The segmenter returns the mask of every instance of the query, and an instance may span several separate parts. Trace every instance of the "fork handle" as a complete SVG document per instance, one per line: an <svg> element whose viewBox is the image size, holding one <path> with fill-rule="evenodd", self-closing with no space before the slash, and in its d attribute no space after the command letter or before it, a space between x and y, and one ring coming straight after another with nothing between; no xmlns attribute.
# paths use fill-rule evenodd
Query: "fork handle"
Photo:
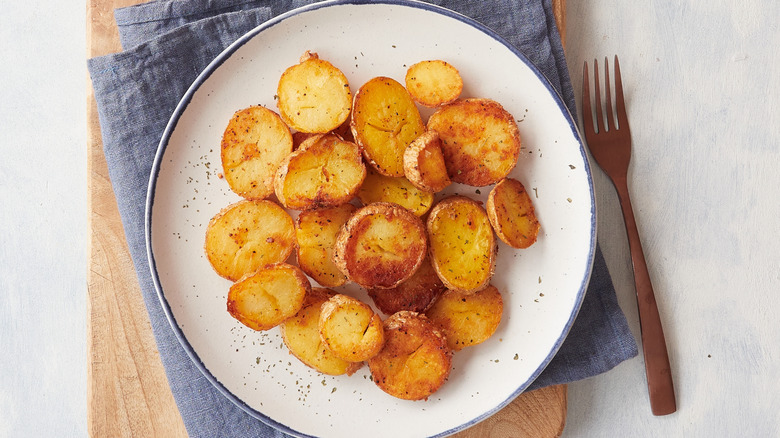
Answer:
<svg viewBox="0 0 780 438"><path fill-rule="evenodd" d="M676 411L676 402L670 364L662 325L639 235L631 203L626 180L615 182L627 232L633 268L640 322L641 338L644 357L649 395L652 413L657 416L670 414Z"/></svg>

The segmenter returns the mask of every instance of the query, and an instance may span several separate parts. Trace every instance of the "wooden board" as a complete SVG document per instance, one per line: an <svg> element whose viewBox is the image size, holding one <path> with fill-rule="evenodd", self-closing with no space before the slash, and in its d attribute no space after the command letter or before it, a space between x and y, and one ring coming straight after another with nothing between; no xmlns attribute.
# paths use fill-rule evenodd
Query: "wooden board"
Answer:
<svg viewBox="0 0 780 438"><path fill-rule="evenodd" d="M186 431L170 390L152 333L150 324L129 253L103 153L97 109L89 78L87 99L89 223L89 257L87 326L88 382L87 395L88 413L87 419L89 435L93 437L187 437ZM557 437L563 432L566 416L566 385L560 385L522 394L502 411L473 427L456 435L460 438L481 437ZM87 0L87 58L118 52L121 48L112 10L144 2L140 0ZM565 0L552 0L561 35L565 34Z"/></svg>

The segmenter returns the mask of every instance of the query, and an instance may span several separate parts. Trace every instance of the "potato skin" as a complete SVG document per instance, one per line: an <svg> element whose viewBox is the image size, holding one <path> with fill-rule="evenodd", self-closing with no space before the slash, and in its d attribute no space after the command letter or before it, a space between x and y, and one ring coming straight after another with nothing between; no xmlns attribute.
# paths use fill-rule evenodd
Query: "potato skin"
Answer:
<svg viewBox="0 0 780 438"><path fill-rule="evenodd" d="M432 193L439 192L451 184L441 147L441 141L437 132L429 130L422 134L409 145L404 153L403 161L405 177L418 189Z"/></svg>
<svg viewBox="0 0 780 438"><path fill-rule="evenodd" d="M333 254L337 235L341 228L358 208L351 204L343 204L339 206L310 210L301 212L296 220L297 254L298 266L308 275L321 285L328 287L335 287L343 285L347 281L347 277L340 271L333 261Z"/></svg>
<svg viewBox="0 0 780 438"><path fill-rule="evenodd" d="M503 299L497 288L490 284L486 287L476 292L469 294L451 290L444 292L439 298L424 314L438 327L445 336L449 347L454 351L458 351L466 347L482 343L494 334L501 321L503 309Z"/></svg>
<svg viewBox="0 0 780 438"><path fill-rule="evenodd" d="M295 316L289 318L280 324L280 331L283 341L293 355L306 365L322 373L330 375L351 375L363 365L359 362L349 362L337 357L322 343L319 330L319 322L322 305L337 293L327 288L312 288L305 298L302 307Z"/></svg>
<svg viewBox="0 0 780 438"><path fill-rule="evenodd" d="M346 76L337 68L329 62L319 58L316 53L305 52L299 63L288 68L281 76L277 87L278 105L282 119L291 127L298 131L308 133L326 133L335 129L349 118L352 105L352 96Z"/></svg>
<svg viewBox="0 0 780 438"><path fill-rule="evenodd" d="M223 134L220 153L224 177L232 191L245 198L256 200L265 199L273 193L273 180L276 170L281 162L293 150L293 140L290 131L278 114L269 109L259 106L253 106L238 111L232 116Z"/></svg>
<svg viewBox="0 0 780 438"><path fill-rule="evenodd" d="M405 88L395 80L387 77L376 77L365 83L355 95L350 126L356 143L360 146L366 160L373 168L383 175L397 177L403 176L403 154L407 146L424 131L425 127L418 109Z"/></svg>
<svg viewBox="0 0 780 438"><path fill-rule="evenodd" d="M462 196L452 196L442 200L431 210L426 225L430 243L429 249L431 262L437 274L447 288L467 293L475 292L486 286L493 274L495 268L496 246L495 237L486 212L475 200Z"/></svg>
<svg viewBox="0 0 780 438"><path fill-rule="evenodd" d="M511 247L521 249L528 248L536 242L540 227L531 198L521 182L512 178L505 178L493 187L488 197L486 208L489 219L497 236L505 243Z"/></svg>
<svg viewBox="0 0 780 438"><path fill-rule="evenodd" d="M366 176L366 169L361 157L359 149L354 143L347 142L332 134L311 136L303 141L296 151L292 152L279 166L274 182L276 196L285 207L296 210L305 210L340 205L348 202L355 196Z"/></svg>
<svg viewBox="0 0 780 438"><path fill-rule="evenodd" d="M427 250L427 242L424 225L420 219L408 210L396 204L377 202L361 208L349 219L337 236L334 255L334 261L339 269L351 280L365 288L391 288L411 277L423 261Z"/></svg>
<svg viewBox="0 0 780 438"><path fill-rule="evenodd" d="M265 200L257 201L243 200L226 207L211 219L207 227L204 249L208 260L219 275L232 281L236 281L246 274L266 265L285 261L295 248L295 230L293 220L287 212L272 201Z"/></svg>
<svg viewBox="0 0 780 438"><path fill-rule="evenodd" d="M400 311L390 316L384 323L385 346L379 353L368 361L373 380L380 389L395 397L408 400L419 400L426 399L444 384L451 370L452 352L448 347L445 337L424 315L408 311Z"/></svg>
<svg viewBox="0 0 780 438"><path fill-rule="evenodd" d="M402 310L418 312L423 312L428 309L446 288L439 278L432 266L427 256L412 277L392 288L388 289L373 288L368 290L368 294L372 299L377 308L385 314L390 315Z"/></svg>
<svg viewBox="0 0 780 438"><path fill-rule="evenodd" d="M408 68L405 78L406 87L413 99L422 105L428 107L438 107L456 100L462 91L463 87L463 81L457 69L450 64L442 60L427 60L416 63Z"/></svg>
<svg viewBox="0 0 780 438"><path fill-rule="evenodd" d="M320 337L324 345L337 357L352 362L361 362L369 359L378 353L384 345L384 333L381 318L366 304L352 297L341 294L336 294L328 299L322 306L318 325Z"/></svg>
<svg viewBox="0 0 780 438"><path fill-rule="evenodd" d="M479 187L496 183L509 174L517 162L521 146L520 134L513 116L498 103L489 99L477 98L473 99L458 100L439 109L429 118L428 129L438 132L442 142L442 150L450 178L456 182Z"/></svg>
<svg viewBox="0 0 780 438"><path fill-rule="evenodd" d="M278 325L288 318L293 316L301 309L306 295L311 289L309 281L303 272L295 266L284 263L280 263L267 266L245 276L240 279L230 287L227 300L227 311L237 320L248 327L258 331L268 330Z"/></svg>

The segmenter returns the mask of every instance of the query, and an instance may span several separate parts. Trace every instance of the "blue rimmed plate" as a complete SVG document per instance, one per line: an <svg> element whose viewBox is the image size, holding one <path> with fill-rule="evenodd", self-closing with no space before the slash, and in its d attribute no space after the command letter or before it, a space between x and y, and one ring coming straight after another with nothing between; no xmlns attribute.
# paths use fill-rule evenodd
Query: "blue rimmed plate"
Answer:
<svg viewBox="0 0 780 438"><path fill-rule="evenodd" d="M194 362L219 390L248 413L295 436L438 436L462 430L498 411L523 391L543 370L562 343L578 311L588 283L595 246L595 215L593 189L587 161L574 121L551 86L526 58L488 29L461 15L428 4L406 1L361 3L336 1L300 8L263 24L234 43L201 74L179 104L163 136L152 173L147 203L147 242L153 278L171 325ZM403 81L407 67L424 59L444 59L458 68L465 82L463 97L487 97L498 101L516 117L524 145L519 162L511 175L523 182L533 198L542 229L538 242L527 250L515 250L501 243L493 284L502 291L506 307L497 333L485 343L455 353L449 381L427 401L402 401L383 393L370 379L367 367L352 376L324 376L306 367L286 351L277 329L258 333L239 324L225 311L229 282L215 275L202 251L207 223L220 209L239 199L220 177L220 137L235 110L259 104L276 109L274 96L279 75L309 49L343 70L354 91L371 77L382 75ZM490 189L454 185L441 195L457 193L484 201ZM348 286L339 289L371 302L363 292Z"/></svg>

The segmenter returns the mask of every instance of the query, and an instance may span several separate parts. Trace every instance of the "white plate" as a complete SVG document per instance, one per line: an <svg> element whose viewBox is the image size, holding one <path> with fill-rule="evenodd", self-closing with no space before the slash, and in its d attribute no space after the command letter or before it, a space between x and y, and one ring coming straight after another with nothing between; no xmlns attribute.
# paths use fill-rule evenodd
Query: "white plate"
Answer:
<svg viewBox="0 0 780 438"><path fill-rule="evenodd" d="M558 95L527 59L489 30L458 14L425 4L403 1L371 4L325 3L293 11L258 27L231 46L202 73L177 108L165 132L154 164L147 203L147 239L153 276L165 311L189 355L210 381L231 400L252 415L291 434L306 436L443 436L468 427L498 411L523 391L543 370L562 343L576 315L588 283L595 244L595 217L593 189L585 154L574 123ZM206 224L220 209L239 199L217 175L221 170L219 150L221 134L235 110L259 103L276 110L274 98L278 77L308 49L343 69L354 91L371 77L385 75L403 82L407 66L424 59L444 59L458 68L465 82L463 97L489 97L498 101L517 118L523 143L520 160L512 175L522 181L533 198L542 229L537 244L520 252L500 243L496 275L491 282L503 292L505 311L498 332L485 343L455 353L449 381L427 401L403 401L383 393L369 378L367 366L351 377L322 376L302 364L287 352L276 329L260 333L244 327L226 313L226 296L230 283L214 273L203 253ZM454 186L448 190L484 200L490 188Z"/></svg>

